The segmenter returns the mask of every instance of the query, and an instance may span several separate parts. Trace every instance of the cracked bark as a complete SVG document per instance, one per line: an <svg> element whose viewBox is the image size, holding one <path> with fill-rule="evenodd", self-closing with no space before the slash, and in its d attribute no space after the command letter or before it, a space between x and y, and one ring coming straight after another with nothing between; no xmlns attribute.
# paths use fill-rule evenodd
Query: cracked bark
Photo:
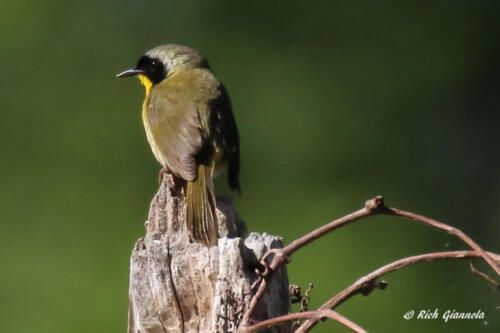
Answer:
<svg viewBox="0 0 500 333"><path fill-rule="evenodd" d="M171 193L174 186L172 177L167 174L151 204L145 236L137 241L132 252L130 264L129 306L128 333L201 332L235 332L243 313L247 310L252 294L249 288L257 278L254 270L258 264L258 259L269 249L282 247L281 238L272 235L251 233L247 238L245 226L228 198L218 198L217 202L220 239L216 245L209 248L201 244L191 241L185 225L185 201L181 189L179 194ZM253 316L256 322L289 313L290 305L286 267L282 266L274 275ZM284 323L264 331L285 333L291 332L290 323Z"/></svg>

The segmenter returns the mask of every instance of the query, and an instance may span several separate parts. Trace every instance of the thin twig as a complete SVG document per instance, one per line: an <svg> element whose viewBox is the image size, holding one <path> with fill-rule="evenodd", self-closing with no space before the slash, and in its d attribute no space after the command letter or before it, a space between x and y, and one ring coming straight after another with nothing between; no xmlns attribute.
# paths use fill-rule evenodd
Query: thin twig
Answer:
<svg viewBox="0 0 500 333"><path fill-rule="evenodd" d="M478 270L477 270L473 264L472 259L470 262L470 268L473 273L478 275L480 276L492 284L496 286L498 286L498 282L496 281L485 273Z"/></svg>
<svg viewBox="0 0 500 333"><path fill-rule="evenodd" d="M359 279L323 304L319 309L320 310L335 308L351 297L363 291L364 287L368 285L380 277L392 271L400 269L407 266L418 262L431 261L443 259L481 258L483 257L483 254L478 251L447 251L445 252L440 252L417 255L397 260L379 268ZM294 333L304 333L308 331L316 324L319 319L315 318L311 318L302 324ZM493 258L496 263L500 264L500 255L492 253L487 253Z"/></svg>
<svg viewBox="0 0 500 333"><path fill-rule="evenodd" d="M320 320L324 318L329 318L340 323L354 331L360 333L366 333L366 331L358 325L337 312L327 309L323 309L325 310L321 310L302 312L289 314L281 316L266 320L250 326L240 328L239 332L244 333L257 332L261 330L278 324L283 322L295 320L314 319Z"/></svg>
<svg viewBox="0 0 500 333"><path fill-rule="evenodd" d="M428 225L433 227L447 232L458 237L473 249L481 254L481 256L497 274L500 277L500 265L496 264L492 258L476 243L468 236L460 230L454 227L450 226L446 224L430 218L409 212L401 210L394 208L385 208L384 214L394 215L408 218Z"/></svg>
<svg viewBox="0 0 500 333"><path fill-rule="evenodd" d="M338 228L343 226L349 223L360 219L369 216L385 212L385 209L382 196L378 196L365 202L365 206L358 210L345 216L335 220L323 226L318 228L302 237L294 241L282 249L282 255L290 257L289 256L301 248L315 240Z"/></svg>

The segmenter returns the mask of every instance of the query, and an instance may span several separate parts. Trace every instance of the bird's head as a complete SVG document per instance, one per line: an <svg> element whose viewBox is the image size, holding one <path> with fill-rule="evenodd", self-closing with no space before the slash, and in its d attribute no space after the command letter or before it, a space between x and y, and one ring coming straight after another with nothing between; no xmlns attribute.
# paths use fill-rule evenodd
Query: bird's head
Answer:
<svg viewBox="0 0 500 333"><path fill-rule="evenodd" d="M139 60L135 68L129 69L117 75L118 78L138 75L144 85L149 86L157 84L161 82L168 76L176 72L194 68L208 68L208 62L198 52L188 47L174 44L170 44L157 47L146 52Z"/></svg>

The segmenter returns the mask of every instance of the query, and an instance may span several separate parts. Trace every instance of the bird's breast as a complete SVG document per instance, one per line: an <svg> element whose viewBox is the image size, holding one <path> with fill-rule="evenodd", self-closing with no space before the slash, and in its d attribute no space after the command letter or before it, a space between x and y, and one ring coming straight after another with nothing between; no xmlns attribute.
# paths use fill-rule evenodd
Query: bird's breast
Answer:
<svg viewBox="0 0 500 333"><path fill-rule="evenodd" d="M166 157L159 148L152 131L150 123L148 119L148 114L150 99L150 95L152 86L152 82L144 75L139 75L139 79L144 86L146 91L145 94L145 98L142 107L142 119L146 134L148 142L150 146L155 157L160 164L165 167L166 165Z"/></svg>

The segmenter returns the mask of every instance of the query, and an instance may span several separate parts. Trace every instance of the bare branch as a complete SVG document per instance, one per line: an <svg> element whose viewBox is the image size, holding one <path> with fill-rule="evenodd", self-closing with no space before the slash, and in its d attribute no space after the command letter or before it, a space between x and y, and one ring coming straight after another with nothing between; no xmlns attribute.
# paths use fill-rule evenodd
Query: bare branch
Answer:
<svg viewBox="0 0 500 333"><path fill-rule="evenodd" d="M320 320L324 318L329 318L340 323L356 332L361 333L366 333L366 331L358 325L337 312L327 309L320 310L303 312L289 314L269 319L247 327L241 327L239 331L240 333L244 333L257 332L261 330L278 324L287 321L309 319L313 319Z"/></svg>
<svg viewBox="0 0 500 333"><path fill-rule="evenodd" d="M472 259L470 262L470 268L473 273L478 275L480 276L492 284L496 286L498 286L498 282L483 272L477 270L473 264Z"/></svg>
<svg viewBox="0 0 500 333"><path fill-rule="evenodd" d="M340 227L368 216L380 214L400 216L419 222L447 232L456 236L473 249L475 251L461 251L434 253L418 256L411 257L399 260L382 268L399 263L403 267L418 261L427 261L448 258L457 258L456 255L468 253L467 257L480 257L485 260L500 277L500 265L496 257L493 259L493 254L486 252L468 236L458 229L433 219L409 212L393 208L385 207L382 196L378 196L365 202L365 206L354 212L333 221L303 236L281 249L273 249L264 254L260 261L264 269L259 278L252 286L252 290L258 286L258 289L252 298L248 309L243 316L240 327L248 327L254 310L267 287L266 281L279 266L289 262L291 255L298 250L317 239ZM366 281L364 288L366 294L372 290L367 290L367 285L373 289L375 285L373 279ZM317 319L311 319L306 322L317 322ZM269 257L273 257L272 258L268 264ZM401 267L396 267L391 270L398 269Z"/></svg>
<svg viewBox="0 0 500 333"><path fill-rule="evenodd" d="M331 222L313 231L298 239L281 249L273 249L267 252L260 260L265 269L261 274L260 278L254 283L252 287L259 285L258 289L254 296L253 296L248 309L243 316L240 327L248 326L252 314L259 300L266 289L266 284L265 280L269 277L270 272L274 271L278 267L289 260L289 258L294 252L322 236L346 224L371 215L377 214L383 207L383 201L381 196L366 201L365 206L361 209ZM274 255L270 264L266 263L266 259L272 255Z"/></svg>
<svg viewBox="0 0 500 333"><path fill-rule="evenodd" d="M282 255L289 256L299 249L332 231L349 223L371 215L379 214L385 211L385 209L382 196L378 196L365 202L365 206L363 208L331 222L317 229L294 241L282 249Z"/></svg>
<svg viewBox="0 0 500 333"><path fill-rule="evenodd" d="M351 297L363 291L366 285L372 284L378 278L392 271L397 270L412 264L426 261L426 262L443 259L483 258L483 254L478 251L449 251L445 252L440 252L417 255L397 260L381 267L356 281L351 285L330 299L321 306L318 310L331 309L335 308ZM295 333L303 333L308 331L316 324L319 319L313 318L308 320L297 329ZM488 253L499 265L500 263L500 255L492 253Z"/></svg>
<svg viewBox="0 0 500 333"><path fill-rule="evenodd" d="M500 265L495 262L483 249L468 236L460 230L454 227L450 226L446 224L430 218L409 212L401 210L394 208L386 208L384 214L394 215L408 218L447 232L458 237L468 245L474 250L481 254L481 256L497 274L500 277Z"/></svg>

